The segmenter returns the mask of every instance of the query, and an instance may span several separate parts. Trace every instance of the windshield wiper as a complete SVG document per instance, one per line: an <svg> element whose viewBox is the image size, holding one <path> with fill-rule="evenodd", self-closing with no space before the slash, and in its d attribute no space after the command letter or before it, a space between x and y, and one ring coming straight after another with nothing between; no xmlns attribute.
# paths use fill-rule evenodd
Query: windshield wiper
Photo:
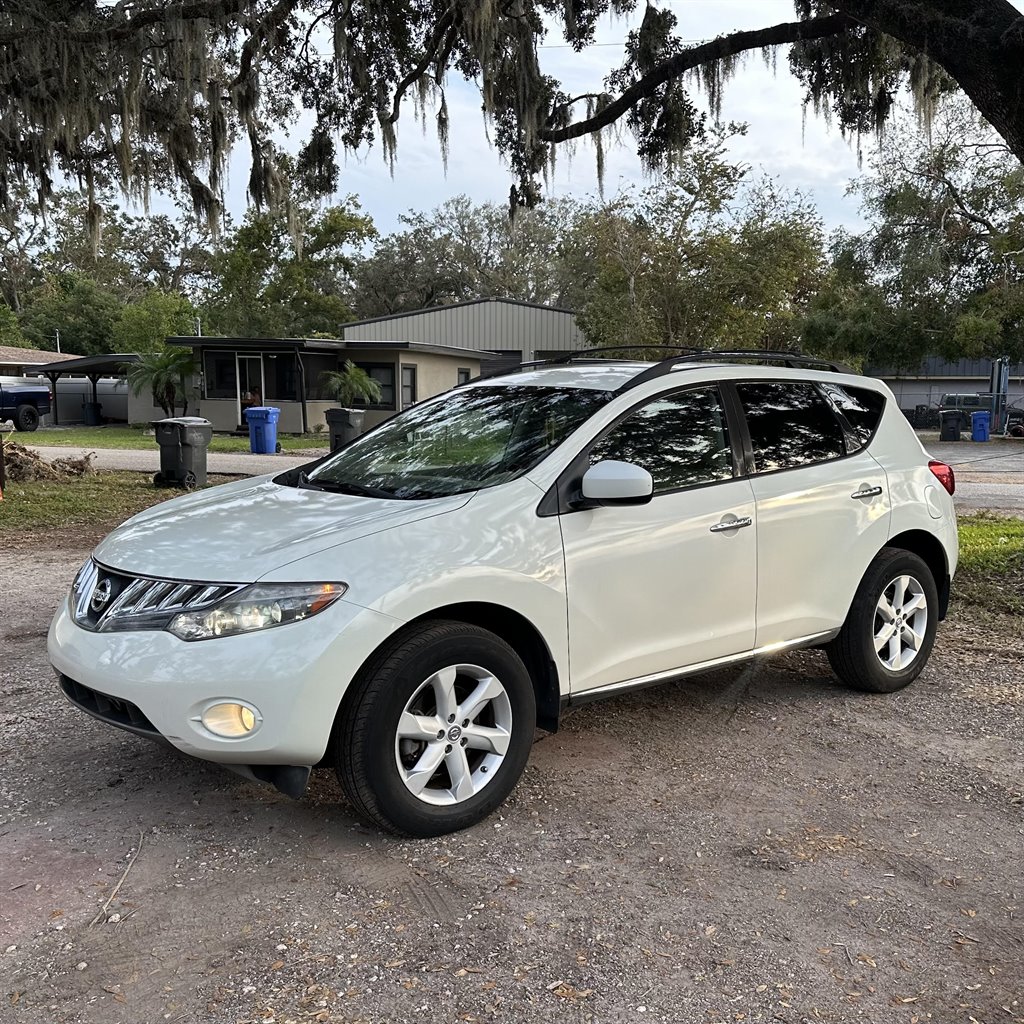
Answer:
<svg viewBox="0 0 1024 1024"><path fill-rule="evenodd" d="M384 489L374 488L351 482L339 482L327 480L312 480L304 473L300 473L299 480L299 488L314 489L327 492L338 493L377 498L395 498L395 493Z"/></svg>

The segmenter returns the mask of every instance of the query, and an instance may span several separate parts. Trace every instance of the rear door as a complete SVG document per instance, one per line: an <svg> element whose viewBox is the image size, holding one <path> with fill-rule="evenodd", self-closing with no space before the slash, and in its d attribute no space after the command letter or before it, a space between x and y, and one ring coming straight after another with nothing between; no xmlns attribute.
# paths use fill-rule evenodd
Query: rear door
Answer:
<svg viewBox="0 0 1024 1024"><path fill-rule="evenodd" d="M864 442L836 410L819 385L811 382L753 381L734 385L744 414L753 465L752 485L757 508L757 648L807 637L841 627L866 568L887 540L891 502L885 473L869 453Z"/></svg>
<svg viewBox="0 0 1024 1024"><path fill-rule="evenodd" d="M739 475L743 451L734 448L720 389L708 384L647 399L600 435L569 470L579 478L588 466L609 458L645 467L654 479L654 496L648 504L569 511L560 516L565 556L571 683L574 694L749 651L754 643L757 545L751 482Z"/></svg>

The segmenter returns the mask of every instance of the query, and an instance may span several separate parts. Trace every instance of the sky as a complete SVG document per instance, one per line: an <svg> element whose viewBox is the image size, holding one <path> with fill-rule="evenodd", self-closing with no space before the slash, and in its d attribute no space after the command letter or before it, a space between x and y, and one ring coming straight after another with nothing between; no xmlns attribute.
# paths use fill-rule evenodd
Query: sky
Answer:
<svg viewBox="0 0 1024 1024"><path fill-rule="evenodd" d="M845 197L846 185L859 172L855 148L810 111L804 121L801 86L789 73L784 50L780 51L777 75L768 68L759 53L751 55L725 90L722 119L749 123L748 136L735 140L730 152L739 161L764 170L785 185L811 194L828 228L860 225L857 200ZM341 174L340 192L357 194L381 232L396 228L400 214L409 209L429 210L452 196L464 194L476 201L506 202L513 179L496 151L488 146L476 86L453 78L447 90L451 121L449 166L446 175L432 123L424 135L408 104L398 124L398 157L392 179L379 147L348 161ZM596 45L576 54L557 31L549 34L540 52L543 70L561 81L570 94L599 90L607 73L622 62L624 38L642 17L643 3L629 18L606 18L598 29ZM760 27L795 19L792 0L672 0L667 4L677 16L680 37L698 41L731 31ZM594 149L589 139L577 143L574 156L561 150L547 195L581 197L598 191ZM612 195L621 185L648 182L627 134L606 156L605 192ZM232 175L231 212L242 212L247 169L244 159ZM706 108L703 97L692 91L693 101Z"/></svg>
<svg viewBox="0 0 1024 1024"><path fill-rule="evenodd" d="M788 187L811 195L828 229L862 227L857 198L845 195L849 182L860 173L855 140L844 140L837 127L803 109L801 86L790 73L783 47L775 74L758 53L750 55L725 89L721 120L748 122L748 135L732 142L731 155L757 173L762 170ZM446 173L431 120L425 134L407 102L399 122L397 160L392 177L379 146L347 158L340 177L339 196L355 194L381 233L399 228L399 216L410 209L428 211L453 196L466 195L475 201L506 202L513 179L497 152L488 145L477 87L453 75L446 89L451 120L449 165ZM625 36L642 17L643 3L629 18L605 19L598 30L596 45L576 54L556 31L549 34L541 51L542 69L560 80L570 93L598 91L607 72L621 63ZM679 34L686 40L700 40L741 29L758 28L795 18L792 0L660 0L677 14ZM597 191L594 149L589 141L581 140L572 156L563 148L546 195L582 197ZM605 193L611 195L624 185L648 183L627 134L606 156ZM236 218L244 214L248 156L243 146L231 161L228 208ZM690 94L696 103L707 106L697 90ZM864 152L870 152L872 139L864 139Z"/></svg>

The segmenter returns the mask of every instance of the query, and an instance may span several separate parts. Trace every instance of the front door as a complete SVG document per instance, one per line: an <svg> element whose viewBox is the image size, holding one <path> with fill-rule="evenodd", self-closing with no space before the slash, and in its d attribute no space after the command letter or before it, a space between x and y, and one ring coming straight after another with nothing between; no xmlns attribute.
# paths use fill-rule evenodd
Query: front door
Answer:
<svg viewBox="0 0 1024 1024"><path fill-rule="evenodd" d="M262 356L237 355L238 400L239 406L239 423L242 428L246 429L246 421L243 412L251 406L263 406L263 385Z"/></svg>
<svg viewBox="0 0 1024 1024"><path fill-rule="evenodd" d="M571 687L574 693L650 676L749 651L755 642L756 546L755 506L750 481L737 475L738 451L734 453L721 395L715 386L699 386L650 399L608 429L589 447L590 465L609 458L643 466L654 478L654 497L647 505L608 507L565 513L561 519L566 568Z"/></svg>

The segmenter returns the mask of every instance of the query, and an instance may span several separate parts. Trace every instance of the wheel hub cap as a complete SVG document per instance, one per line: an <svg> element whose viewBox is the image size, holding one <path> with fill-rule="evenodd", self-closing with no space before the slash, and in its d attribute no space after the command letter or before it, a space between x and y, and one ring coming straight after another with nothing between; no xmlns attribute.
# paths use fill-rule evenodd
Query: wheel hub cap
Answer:
<svg viewBox="0 0 1024 1024"><path fill-rule="evenodd" d="M923 587L917 579L907 574L893 579L883 590L876 607L874 622L874 646L876 654L883 667L893 672L905 669L916 659L924 641L928 626L928 606Z"/></svg>
<svg viewBox="0 0 1024 1024"><path fill-rule="evenodd" d="M399 718L395 738L395 757L400 776L407 789L419 800L434 805L453 805L469 800L493 779L505 758L511 737L512 716L510 699L502 683L488 670L476 665L454 664L431 675L416 690Z"/></svg>

